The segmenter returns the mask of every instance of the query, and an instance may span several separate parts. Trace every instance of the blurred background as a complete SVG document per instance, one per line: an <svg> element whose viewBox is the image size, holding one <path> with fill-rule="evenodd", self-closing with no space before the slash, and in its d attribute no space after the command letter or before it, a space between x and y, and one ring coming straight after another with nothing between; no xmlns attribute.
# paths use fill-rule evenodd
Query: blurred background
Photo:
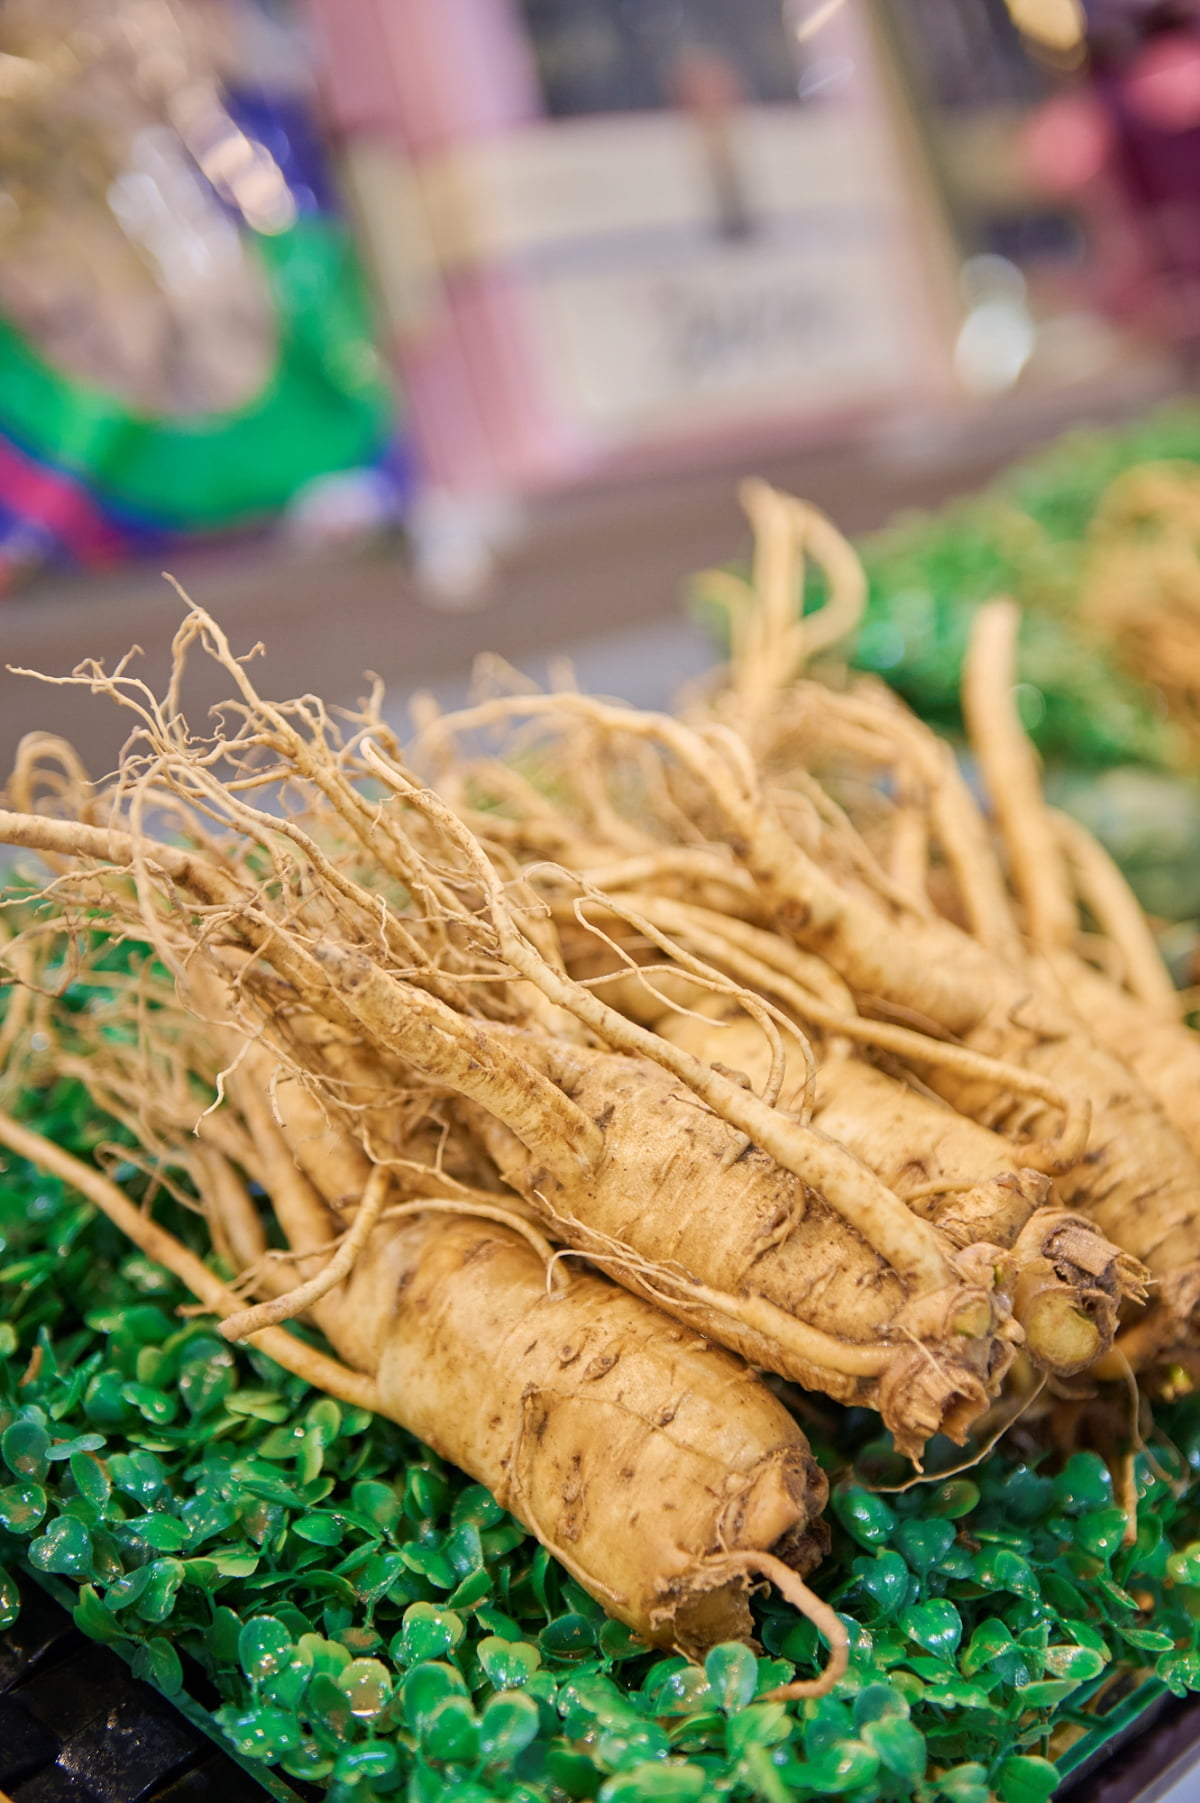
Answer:
<svg viewBox="0 0 1200 1803"><path fill-rule="evenodd" d="M1200 329L1200 10L1188 0L337 0L0 0L0 662L57 673L140 646L147 680L160 680L181 606L162 569L218 615L240 649L265 642L268 691L354 699L369 668L396 694L462 692L473 655L487 648L539 673L566 653L584 685L659 704L712 658L710 640L682 606L688 572L744 549L735 478L752 469L816 501L855 535L979 486L1009 461L1075 424L1129 420L1191 389ZM123 725L109 702L0 674L0 763L30 729L69 730L98 772L114 759Z"/></svg>

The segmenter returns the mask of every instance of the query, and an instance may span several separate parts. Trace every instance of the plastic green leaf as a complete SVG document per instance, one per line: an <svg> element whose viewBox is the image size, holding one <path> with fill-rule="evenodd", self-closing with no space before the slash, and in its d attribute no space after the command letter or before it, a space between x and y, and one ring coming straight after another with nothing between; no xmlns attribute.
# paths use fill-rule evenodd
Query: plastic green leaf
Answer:
<svg viewBox="0 0 1200 1803"><path fill-rule="evenodd" d="M139 1518L127 1524L125 1531L134 1536L144 1545L158 1552L164 1553L177 1552L187 1544L189 1534L186 1525L176 1517L162 1512Z"/></svg>
<svg viewBox="0 0 1200 1803"><path fill-rule="evenodd" d="M598 1642L600 1649L610 1660L620 1661L646 1653L646 1643L642 1638L624 1624L613 1619L608 1619L601 1625Z"/></svg>
<svg viewBox="0 0 1200 1803"><path fill-rule="evenodd" d="M1107 1598L1109 1602L1123 1610L1138 1611L1138 1601L1129 1592L1109 1578L1099 1574L1092 1581L1095 1591Z"/></svg>
<svg viewBox="0 0 1200 1803"><path fill-rule="evenodd" d="M343 1529L334 1515L327 1513L312 1513L301 1517L290 1524L290 1531L305 1542L323 1547L332 1547L340 1544L343 1537Z"/></svg>
<svg viewBox="0 0 1200 1803"><path fill-rule="evenodd" d="M216 1712L216 1720L228 1736L236 1751L246 1758L273 1761L280 1755L294 1749L300 1744L301 1732L298 1722L287 1712L266 1704L262 1704L243 1709L227 1706Z"/></svg>
<svg viewBox="0 0 1200 1803"><path fill-rule="evenodd" d="M533 1699L517 1690L499 1692L486 1703L480 1719L479 1740L480 1757L486 1762L511 1761L537 1738L540 1721L538 1708Z"/></svg>
<svg viewBox="0 0 1200 1803"><path fill-rule="evenodd" d="M711 1696L707 1678L702 1668L685 1663L657 1678L653 1674L647 1681L646 1689L655 1715L692 1715L710 1706Z"/></svg>
<svg viewBox="0 0 1200 1803"><path fill-rule="evenodd" d="M448 1591L456 1586L457 1576L452 1565L439 1548L424 1544L413 1544L400 1548L400 1557L403 1564L441 1590Z"/></svg>
<svg viewBox="0 0 1200 1803"><path fill-rule="evenodd" d="M0 1631L8 1629L17 1620L20 1609L20 1598L16 1583L4 1568L0 1566Z"/></svg>
<svg viewBox="0 0 1200 1803"><path fill-rule="evenodd" d="M228 1412L232 1414L277 1423L287 1420L289 1412L287 1402L274 1391L246 1387L235 1390L226 1397L224 1405Z"/></svg>
<svg viewBox="0 0 1200 1803"><path fill-rule="evenodd" d="M330 1750L336 1751L349 1742L353 1734L354 1720L349 1698L327 1670L317 1670L310 1679L305 1693L305 1712L320 1743Z"/></svg>
<svg viewBox="0 0 1200 1803"><path fill-rule="evenodd" d="M1107 1508L1112 1503L1112 1481L1108 1468L1097 1454L1085 1452L1078 1452L1071 1455L1063 1469L1053 1480L1056 1501L1060 1509L1081 1512Z"/></svg>
<svg viewBox="0 0 1200 1803"><path fill-rule="evenodd" d="M543 1651L557 1658L570 1658L584 1656L596 1646L596 1629L592 1622L581 1615L570 1613L552 1620L539 1634L539 1643Z"/></svg>
<svg viewBox="0 0 1200 1803"><path fill-rule="evenodd" d="M464 1523L451 1534L443 1544L443 1551L460 1578L465 1578L478 1571L483 1562L483 1552L479 1529L472 1523Z"/></svg>
<svg viewBox="0 0 1200 1803"><path fill-rule="evenodd" d="M753 1653L742 1644L728 1643L712 1648L705 1660L705 1674L716 1704L727 1713L742 1709L753 1699L757 1686L757 1662Z"/></svg>
<svg viewBox="0 0 1200 1803"><path fill-rule="evenodd" d="M405 1561L399 1553L371 1553L356 1570L353 1577L353 1587L358 1598L368 1605L373 1605L393 1589L398 1579L402 1579L405 1569Z"/></svg>
<svg viewBox="0 0 1200 1803"><path fill-rule="evenodd" d="M351 1506L355 1513L369 1519L381 1534L390 1532L398 1520L402 1509L401 1499L389 1485L373 1480L361 1480L355 1484L351 1493Z"/></svg>
<svg viewBox="0 0 1200 1803"><path fill-rule="evenodd" d="M238 1646L242 1624L236 1612L226 1606L218 1606L213 1611L212 1620L206 1635L206 1647L209 1655L218 1666L233 1667L238 1663Z"/></svg>
<svg viewBox="0 0 1200 1803"><path fill-rule="evenodd" d="M1094 1556L1107 1560L1122 1547L1128 1526L1128 1518L1121 1508L1102 1508L1084 1515L1075 1526L1075 1543Z"/></svg>
<svg viewBox="0 0 1200 1803"><path fill-rule="evenodd" d="M128 1454L115 1453L108 1461L110 1479L115 1488L148 1508L166 1485L166 1471L158 1457L152 1453L136 1449Z"/></svg>
<svg viewBox="0 0 1200 1803"><path fill-rule="evenodd" d="M859 1488L835 1492L831 1502L834 1510L845 1529L861 1545L867 1547L881 1546L891 1539L896 1523L895 1512L883 1499Z"/></svg>
<svg viewBox="0 0 1200 1803"><path fill-rule="evenodd" d="M297 1778L316 1784L333 1775L336 1759L314 1739L305 1739L300 1746L281 1757L279 1763L281 1771L287 1776Z"/></svg>
<svg viewBox="0 0 1200 1803"><path fill-rule="evenodd" d="M154 1386L139 1382L131 1382L124 1385L121 1392L123 1399L139 1412L151 1425L160 1427L172 1423L178 1412L178 1406L173 1395Z"/></svg>
<svg viewBox="0 0 1200 1803"><path fill-rule="evenodd" d="M98 1372L85 1391L84 1407L87 1418L98 1426L108 1429L120 1427L126 1420L130 1411L122 1396L123 1383L120 1373L114 1370Z"/></svg>
<svg viewBox="0 0 1200 1803"><path fill-rule="evenodd" d="M906 1561L897 1551L886 1549L878 1552L873 1559L861 1558L855 1560L852 1567L853 1575L878 1606L881 1615L890 1616L903 1606L908 1597L911 1583L909 1567Z"/></svg>
<svg viewBox="0 0 1200 1803"><path fill-rule="evenodd" d="M1152 1629L1134 1629L1122 1628L1120 1637L1127 1643L1140 1650L1155 1652L1167 1652L1173 1650L1175 1644L1171 1636L1163 1631Z"/></svg>
<svg viewBox="0 0 1200 1803"><path fill-rule="evenodd" d="M392 1680L385 1666L378 1660L366 1658L354 1659L337 1677L336 1682L349 1698L352 1714L361 1719L371 1718L379 1714L390 1700L392 1689Z"/></svg>
<svg viewBox="0 0 1200 1803"><path fill-rule="evenodd" d="M922 1693L924 1702L941 1708L960 1709L988 1709L994 1706L987 1690L957 1677L949 1670L935 1677Z"/></svg>
<svg viewBox="0 0 1200 1803"><path fill-rule="evenodd" d="M17 1477L39 1481L46 1477L48 1469L47 1455L51 1445L50 1437L43 1426L33 1420L21 1420L10 1425L0 1437L0 1455L11 1472Z"/></svg>
<svg viewBox="0 0 1200 1803"><path fill-rule="evenodd" d="M392 1640L390 1652L397 1664L412 1666L425 1661L442 1659L462 1642L465 1630L462 1618L453 1611L435 1604L418 1602L411 1605L405 1612L402 1629Z"/></svg>
<svg viewBox="0 0 1200 1803"><path fill-rule="evenodd" d="M183 1689L183 1669L178 1654L170 1640L163 1637L156 1637L136 1648L131 1662L134 1676L148 1681L167 1696L174 1696Z"/></svg>
<svg viewBox="0 0 1200 1803"><path fill-rule="evenodd" d="M466 1523L471 1523L480 1531L497 1525L505 1519L505 1511L482 1485L470 1484L465 1487L454 1500L451 1515L452 1525L456 1528Z"/></svg>
<svg viewBox="0 0 1200 1803"><path fill-rule="evenodd" d="M278 1672L259 1682L259 1690L263 1699L294 1713L298 1711L307 1691L313 1674L310 1667L297 1657L291 1663Z"/></svg>
<svg viewBox="0 0 1200 1803"><path fill-rule="evenodd" d="M19 1483L0 1488L0 1525L14 1535L29 1535L45 1515L48 1503L46 1491L37 1483Z"/></svg>
<svg viewBox="0 0 1200 1803"><path fill-rule="evenodd" d="M1062 1625L1071 1635L1076 1644L1090 1649L1100 1654L1106 1663L1111 1662L1112 1654L1108 1644L1098 1629L1088 1622L1071 1618L1063 1619Z"/></svg>
<svg viewBox="0 0 1200 1803"><path fill-rule="evenodd" d="M480 1725L470 1701L465 1697L449 1696L437 1705L421 1722L421 1741L423 1754L432 1761L447 1764L475 1764L480 1752Z"/></svg>
<svg viewBox="0 0 1200 1803"><path fill-rule="evenodd" d="M443 1512L449 1498L449 1488L444 1478L430 1467L425 1465L417 1465L410 1468L405 1486L404 1509L414 1521L430 1520Z"/></svg>
<svg viewBox="0 0 1200 1803"><path fill-rule="evenodd" d="M123 1631L99 1596L93 1585L84 1585L80 1587L78 1600L73 1610L73 1618L77 1627L89 1638L102 1643L108 1643L122 1636Z"/></svg>
<svg viewBox="0 0 1200 1803"><path fill-rule="evenodd" d="M867 1683L858 1693L853 1702L853 1721L856 1729L861 1729L865 1724L893 1717L908 1718L909 1706L892 1684L878 1683Z"/></svg>
<svg viewBox="0 0 1200 1803"><path fill-rule="evenodd" d="M447 1604L454 1608L469 1609L489 1595L493 1589L495 1581L494 1575L485 1565L470 1573L447 1597Z"/></svg>
<svg viewBox="0 0 1200 1803"><path fill-rule="evenodd" d="M595 1744L596 1756L602 1766L610 1770L626 1770L649 1759L661 1759L667 1757L670 1747L668 1736L660 1724L640 1718L630 1712L621 1715L604 1727Z"/></svg>
<svg viewBox="0 0 1200 1803"><path fill-rule="evenodd" d="M191 1339L180 1355L177 1385L187 1411L193 1418L209 1414L223 1403L236 1385L236 1360L229 1344L214 1334L203 1334Z"/></svg>
<svg viewBox="0 0 1200 1803"><path fill-rule="evenodd" d="M89 1452L101 1449L105 1444L103 1436L96 1434L84 1434L52 1442L45 1455L48 1465L68 1460L77 1452Z"/></svg>
<svg viewBox="0 0 1200 1803"><path fill-rule="evenodd" d="M937 1796L946 1803L990 1803L993 1795L985 1767L975 1762L955 1767L941 1774L937 1781Z"/></svg>
<svg viewBox="0 0 1200 1803"><path fill-rule="evenodd" d="M650 1761L610 1777L600 1787L596 1803L703 1803L709 1795L709 1775L702 1767L692 1764L681 1764ZM575 1795L586 1794L576 1791Z"/></svg>
<svg viewBox="0 0 1200 1803"><path fill-rule="evenodd" d="M1190 1690L1200 1689L1200 1652L1187 1652L1166 1655L1158 1662L1157 1675L1174 1695L1183 1696Z"/></svg>
<svg viewBox="0 0 1200 1803"><path fill-rule="evenodd" d="M510 1690L522 1688L540 1665L541 1656L537 1648L527 1642L509 1642L495 1636L489 1636L479 1642L476 1651L483 1671L489 1683L497 1690Z"/></svg>
<svg viewBox="0 0 1200 1803"><path fill-rule="evenodd" d="M1077 1688L1080 1680L1074 1679L1048 1679L1034 1679L1019 1691L1019 1701L1022 1709L1041 1709L1054 1708Z"/></svg>
<svg viewBox="0 0 1200 1803"><path fill-rule="evenodd" d="M226 1577L243 1578L253 1575L259 1564L257 1555L252 1552L226 1552L216 1548L209 1556L219 1574Z"/></svg>
<svg viewBox="0 0 1200 1803"><path fill-rule="evenodd" d="M900 1625L907 1636L938 1657L944 1659L951 1659L958 1648L962 1633L961 1617L953 1604L944 1599L933 1599L907 1608L901 1618Z"/></svg>
<svg viewBox="0 0 1200 1803"><path fill-rule="evenodd" d="M1048 1803L1059 1782L1060 1774L1055 1766L1043 1758L1025 1755L1017 1755L1004 1760L999 1769L996 1779L997 1791L1002 1803Z"/></svg>
<svg viewBox="0 0 1200 1803"><path fill-rule="evenodd" d="M817 1795L824 1793L838 1795L871 1784L878 1774L880 1763L878 1755L862 1741L846 1740L838 1743L820 1755L811 1765L811 1783Z"/></svg>
<svg viewBox="0 0 1200 1803"><path fill-rule="evenodd" d="M770 1747L788 1738L792 1725L785 1705L777 1702L763 1702L746 1707L730 1715L726 1725L725 1735L726 1747L732 1759L740 1759L751 1747Z"/></svg>
<svg viewBox="0 0 1200 1803"><path fill-rule="evenodd" d="M30 1562L40 1571L76 1578L89 1578L92 1574L92 1538L87 1528L80 1520L67 1516L60 1516L52 1522L42 1536L31 1543L29 1551Z"/></svg>
<svg viewBox="0 0 1200 1803"><path fill-rule="evenodd" d="M955 1541L955 1529L948 1520L936 1519L929 1520L911 1519L901 1521L896 1530L895 1538L899 1549L910 1566L923 1577L938 1565Z"/></svg>
<svg viewBox="0 0 1200 1803"><path fill-rule="evenodd" d="M369 1740L338 1754L333 1770L335 1780L349 1785L388 1777L396 1770L399 1757L396 1745L380 1740Z"/></svg>
<svg viewBox="0 0 1200 1803"><path fill-rule="evenodd" d="M861 1730L861 1738L878 1756L883 1767L899 1779L914 1785L924 1776L927 1760L925 1738L910 1721L900 1716L891 1716L868 1722Z"/></svg>
<svg viewBox="0 0 1200 1803"><path fill-rule="evenodd" d="M174 1559L164 1558L152 1561L144 1570L147 1575L143 1590L135 1600L137 1614L144 1620L156 1623L163 1623L172 1611L177 1593L182 1583L185 1569L182 1562Z"/></svg>
<svg viewBox="0 0 1200 1803"><path fill-rule="evenodd" d="M77 1450L70 1455L69 1467L79 1495L98 1512L104 1512L111 1495L111 1486L106 1472L93 1452Z"/></svg>
<svg viewBox="0 0 1200 1803"><path fill-rule="evenodd" d="M1200 1586L1200 1541L1196 1541L1171 1554L1167 1561L1167 1573L1172 1582L1184 1586Z"/></svg>
<svg viewBox="0 0 1200 1803"><path fill-rule="evenodd" d="M447 1699L454 1696L467 1697L466 1682L456 1668L444 1662L428 1662L415 1666L407 1675L402 1686L402 1699L405 1718L411 1727L419 1729L424 1721Z"/></svg>
<svg viewBox="0 0 1200 1803"><path fill-rule="evenodd" d="M929 1488L924 1493L923 1512L928 1515L940 1516L950 1520L957 1520L971 1513L979 1505L980 1493L978 1485L969 1479L959 1477Z"/></svg>
<svg viewBox="0 0 1200 1803"><path fill-rule="evenodd" d="M1087 1681L1100 1675L1105 1669L1108 1662L1100 1652L1084 1646L1056 1645L1048 1648L1044 1656L1045 1668L1049 1676L1059 1678L1070 1678L1077 1683Z"/></svg>
<svg viewBox="0 0 1200 1803"><path fill-rule="evenodd" d="M238 1661L246 1675L252 1682L266 1678L279 1671L290 1662L293 1650L292 1638L286 1627L277 1619L268 1614L250 1619L242 1626L238 1641Z"/></svg>
<svg viewBox="0 0 1200 1803"><path fill-rule="evenodd" d="M976 1581L987 1590L1007 1590L1016 1595L1034 1600L1040 1596L1040 1586L1032 1567L1027 1559L1008 1547L987 1547L973 1558L973 1574Z"/></svg>

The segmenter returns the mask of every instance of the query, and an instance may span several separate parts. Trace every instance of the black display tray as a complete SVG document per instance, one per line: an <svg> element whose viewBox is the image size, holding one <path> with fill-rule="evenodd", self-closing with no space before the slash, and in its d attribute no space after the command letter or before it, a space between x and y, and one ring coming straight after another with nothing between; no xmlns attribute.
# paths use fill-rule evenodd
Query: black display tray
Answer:
<svg viewBox="0 0 1200 1803"><path fill-rule="evenodd" d="M83 1637L61 1605L22 1573L17 1578L22 1603L17 1621L0 1637L0 1794L15 1803L262 1803L269 1793L191 1720L148 1684L134 1678L126 1664L108 1649Z"/></svg>

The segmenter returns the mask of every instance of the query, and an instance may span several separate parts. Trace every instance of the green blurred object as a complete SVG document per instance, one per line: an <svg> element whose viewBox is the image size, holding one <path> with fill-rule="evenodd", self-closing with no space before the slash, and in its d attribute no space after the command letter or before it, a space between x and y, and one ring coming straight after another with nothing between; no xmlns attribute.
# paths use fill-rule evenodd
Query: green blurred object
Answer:
<svg viewBox="0 0 1200 1803"><path fill-rule="evenodd" d="M1010 469L983 493L951 504L933 515L904 518L860 545L871 585L867 612L853 656L857 667L879 673L928 721L953 735L962 732L957 687L973 615L981 604L1000 595L1011 595L1025 608L1020 661L1025 723L1046 759L1088 769L1133 764L1173 771L1185 755L1180 736L1167 719L1162 698L1120 672L1072 627L1072 608L1082 577L1087 529L1104 489L1122 472L1142 462L1170 459L1200 462L1200 406L1177 404L1121 430L1071 432L1048 449Z"/></svg>
<svg viewBox="0 0 1200 1803"><path fill-rule="evenodd" d="M1104 490L1123 472L1141 463L1170 459L1200 463L1200 407L1190 402L1165 409L1128 428L1071 434L1009 471L985 492L928 516L903 520L861 545L870 583L868 610L851 657L856 667L881 675L922 717L953 738L962 734L958 683L976 608L998 595L1011 595L1025 608L1020 638L1018 699L1025 724L1047 764L1047 787L1053 799L1089 827L1121 865L1146 910L1162 920L1182 920L1200 915L1200 783L1191 772L1187 739L1169 719L1163 695L1125 674L1073 623L1083 577L1088 527Z"/></svg>
<svg viewBox="0 0 1200 1803"><path fill-rule="evenodd" d="M1074 625L1074 609L1083 578L1088 527L1102 494L1118 475L1140 463L1169 459L1200 464L1200 406L1188 401L1168 407L1129 427L1070 433L1042 452L1014 466L983 492L949 504L935 513L904 517L857 545L870 582L865 618L848 650L852 667L881 677L925 720L953 741L962 741L959 683L974 615L987 600L1011 595L1024 609L1019 646L1019 712L1047 767L1047 788L1053 799L1087 825L1121 865L1148 913L1169 921L1200 917L1200 782L1186 736L1169 718L1164 696L1124 673ZM699 595L696 610L720 643L728 641L725 615ZM820 577L810 573L804 608L810 612L824 600Z"/></svg>

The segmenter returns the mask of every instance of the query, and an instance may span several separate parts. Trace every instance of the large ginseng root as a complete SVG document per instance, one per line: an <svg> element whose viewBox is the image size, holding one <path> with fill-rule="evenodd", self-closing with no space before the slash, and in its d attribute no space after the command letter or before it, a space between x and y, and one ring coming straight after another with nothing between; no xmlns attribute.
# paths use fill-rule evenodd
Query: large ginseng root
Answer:
<svg viewBox="0 0 1200 1803"><path fill-rule="evenodd" d="M1200 474L1193 463L1180 461L1139 464L1116 479L1102 497L1088 531L1088 554L1078 601L1078 623L1129 672L1165 697L1172 716L1186 732L1193 759L1200 742Z"/></svg>
<svg viewBox="0 0 1200 1803"><path fill-rule="evenodd" d="M1044 800L1035 752L1024 733L1013 701L1018 610L1000 601L982 610L975 623L964 682L964 711L1007 860L1008 876L1020 908L1025 940L1034 965L1057 984L1099 1043L1125 1064L1157 1099L1167 1118L1200 1161L1200 1036L1181 1019L1179 1002L1143 912L1118 869L1084 827L1051 809ZM1171 1346L1167 1321L1152 1316L1125 1335L1124 1350L1139 1360ZM1176 1293L1200 1307L1200 1265L1193 1255L1173 1274L1163 1271ZM1082 912L1091 917L1085 934Z"/></svg>
<svg viewBox="0 0 1200 1803"><path fill-rule="evenodd" d="M828 1488L794 1419L744 1364L598 1275L549 1263L552 1251L501 1196L464 1196L439 1168L421 1172L432 1194L406 1196L384 1167L367 1165L366 1185L347 1208L346 1189L364 1169L356 1142L320 1120L322 1171L344 1203L336 1210L303 1175L262 1084L297 1089L295 1078L254 1045L228 1074L229 1093L219 1106L212 1089L222 1029L185 1013L169 999L148 1015L140 980L141 1037L137 1045L96 1037L84 1057L64 1044L49 1065L86 1080L97 1101L140 1131L145 1156L191 1177L214 1244L243 1269L240 1296L98 1171L1 1113L0 1144L78 1189L224 1319L223 1328L330 1393L393 1418L485 1486L614 1614L650 1642L701 1656L713 1643L750 1636L749 1590L765 1577L817 1625L832 1649L823 1677L785 1687L778 1695L821 1695L845 1669L847 1638L843 1624L802 1582L829 1544L821 1514ZM281 1323L301 1313L320 1326L337 1356L333 1359L287 1333ZM263 1189L288 1251L270 1252L246 1179ZM245 1308L248 1286L274 1299Z"/></svg>
<svg viewBox="0 0 1200 1803"><path fill-rule="evenodd" d="M983 1053L1049 1081L1091 1108L1091 1133L1055 1177L1062 1202L1089 1215L1108 1239L1148 1267L1159 1280L1156 1306L1166 1311L1169 1334L1191 1344L1197 1337L1195 1268L1200 1236L1200 1165L1157 1101L1122 1060L1096 1042L1057 984L989 949L948 922L896 899L868 896L831 883L817 863L787 837L765 796L736 794L715 771L723 820L785 931L801 945L821 952L867 1008L890 1005L951 1035L967 1050ZM1020 1123L1044 1136L1053 1122L1016 1089L1008 1094L980 1083L966 1066L949 1059L923 1072L929 1085L963 1112L1010 1138Z"/></svg>
<svg viewBox="0 0 1200 1803"><path fill-rule="evenodd" d="M9 793L28 810L0 816L0 840L37 849L58 863L57 896L87 914L90 929L145 941L186 986L206 966L228 983L239 1030L307 1072L325 1107L371 1156L394 1157L388 1118L429 1097L450 1098L549 1235L586 1252L605 1272L768 1369L881 1411L901 1447L915 1456L938 1430L962 1438L996 1393L1021 1337L1011 1315L1007 1261L985 1242L962 1245L910 1208L845 1145L776 1105L773 1077L762 1095L618 1013L564 972L552 925L501 853L488 850L439 798L409 778L377 714L367 713L344 743L313 699L279 708L262 700L208 617L196 611L181 628L179 657L198 637L237 682L236 731L215 743L190 736L173 697L162 707L128 678L98 679L142 717L116 789L95 795L71 774L66 753L44 745L23 759ZM739 995L777 1047L770 1011L717 972L715 984ZM269 815L252 803L256 786L284 794L284 812ZM229 783L215 775L220 758L235 772ZM158 815L167 821L162 837L146 829Z"/></svg>
<svg viewBox="0 0 1200 1803"><path fill-rule="evenodd" d="M1034 761L1014 717L996 700L1011 693L1014 622L1001 608L982 615L965 681L964 708L1001 825L1028 935L1042 956L1031 966L978 809L945 746L878 686L840 695L807 681L787 682L798 666L777 634L758 645L760 668L784 670L775 698L762 694L755 722L735 716L740 733L752 733L776 786L770 796L739 766L736 782L711 759L704 776L724 831L797 943L822 952L868 1009L897 1008L971 1047L1050 1078L1064 1094L1090 1105L1093 1124L1085 1156L1055 1178L1058 1196L1088 1213L1110 1239L1149 1266L1157 1280L1157 1303L1128 1347L1144 1358L1162 1344L1194 1344L1200 1332L1200 1126L1195 1039L1179 1023L1140 911L1106 858L1079 828L1041 813ZM893 791L893 836L882 867L854 835L848 819L816 791L819 831L797 844L796 821L814 813L813 760L874 766ZM1045 1110L1030 1110L1027 1098L983 1090L951 1062L921 1070L922 1078L962 1111L999 1130L1046 1130ZM1126 965L1128 993L1115 996L1080 958L1068 969L1064 953L1079 932L1074 896L1057 875L1067 864L1081 899L1114 940ZM972 945L930 918L931 901L947 893ZM853 867L852 879L836 886L827 879L831 852ZM782 612L762 599L764 620ZM692 769L703 760L688 747Z"/></svg>
<svg viewBox="0 0 1200 1803"><path fill-rule="evenodd" d="M806 1111L812 1125L853 1152L916 1212L963 1249L983 1241L1005 1252L1006 1282L1028 1357L1051 1376L1071 1376L1091 1365L1111 1344L1122 1302L1145 1299L1138 1265L1106 1241L1091 1221L1058 1207L1049 1176L1021 1161L1032 1149L1015 1146L916 1086L851 1054L850 1037L866 1048L922 1063L939 1050L913 1031L862 1020L832 974L763 930L670 899L641 896L637 917L646 927L672 931L677 946L704 956L791 1013L792 1032L784 1036L788 1059L777 1102L783 1110ZM762 1033L733 997L698 989L685 970L661 964L630 977L630 965L610 958L616 980L603 991L667 1039L757 1088L767 1080L767 1048ZM795 1019L824 1028L814 1068ZM979 1059L980 1072L1000 1082L1021 1076ZM596 959L583 953L596 983Z"/></svg>
<svg viewBox="0 0 1200 1803"><path fill-rule="evenodd" d="M663 887L679 854L717 874L736 864L753 882L755 897L740 908L745 925L766 914L797 948L819 957L849 989L858 1014L906 1024L930 1049L921 1059L913 1046L904 1059L951 1106L1010 1141L1021 1163L1053 1175L1058 1202L1087 1216L1111 1244L1150 1268L1158 1282L1154 1306L1168 1338L1184 1345L1198 1340L1196 1254L1200 1239L1200 1164L1159 1103L1122 1059L1097 1042L1058 984L1030 967L1009 917L1002 884L988 878L988 832L943 746L895 703L797 681L788 697L789 719L804 719L808 740L908 764L929 788L947 868L964 899L968 925L942 918L920 884L888 875L843 808L804 770L784 788L776 761L769 789L739 726L709 721L697 726L572 695L501 697L438 723L440 737L535 722L550 739L586 719L594 736L597 770L612 794L629 794L650 753L659 769L642 787L644 824L664 790L674 801L657 819L662 856L617 859L603 876ZM1007 921L1006 943L984 931ZM1124 1294L1137 1301L1135 1266ZM636 913L641 901L635 889L624 897ZM595 887L596 869L581 873Z"/></svg>

